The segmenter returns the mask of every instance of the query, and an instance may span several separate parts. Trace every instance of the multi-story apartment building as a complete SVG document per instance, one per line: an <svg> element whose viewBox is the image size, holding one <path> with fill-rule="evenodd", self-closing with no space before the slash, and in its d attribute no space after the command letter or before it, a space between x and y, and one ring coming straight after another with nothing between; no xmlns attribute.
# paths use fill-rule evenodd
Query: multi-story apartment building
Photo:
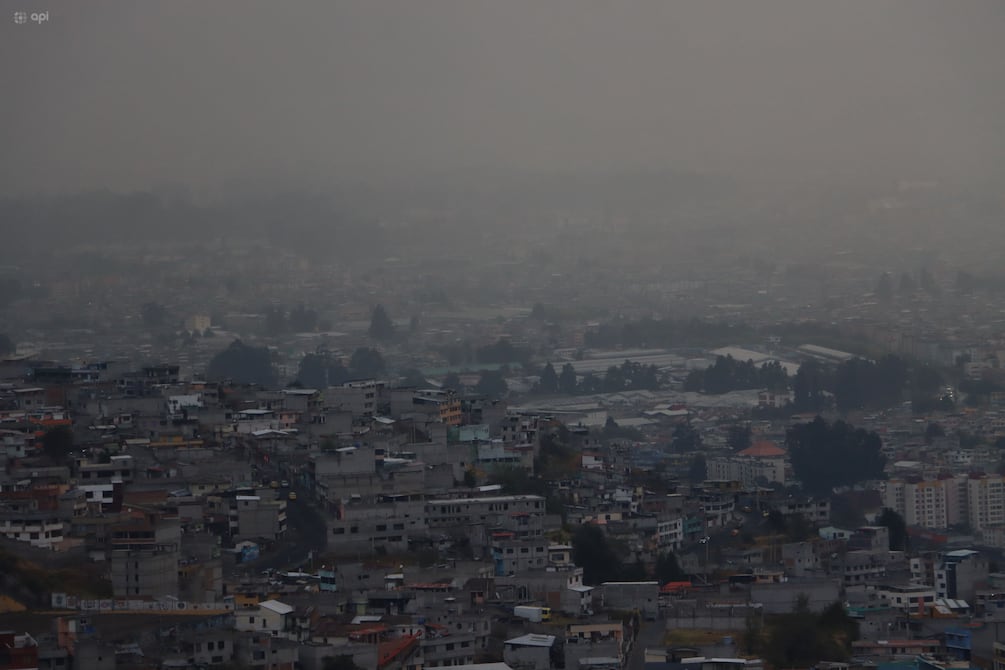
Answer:
<svg viewBox="0 0 1005 670"><path fill-rule="evenodd" d="M989 527L1005 525L1005 476L999 475L971 476L966 482L970 528L974 531L982 531Z"/></svg>
<svg viewBox="0 0 1005 670"><path fill-rule="evenodd" d="M657 548L662 551L666 550L675 551L682 546L684 539L684 520L682 516L665 520L658 521L655 539Z"/></svg>
<svg viewBox="0 0 1005 670"><path fill-rule="evenodd" d="M111 526L109 530L111 577L114 595L118 597L158 597L178 595L181 528L177 519L168 518L161 514L134 511L124 520Z"/></svg>
<svg viewBox="0 0 1005 670"><path fill-rule="evenodd" d="M744 486L749 487L765 482L776 482L785 485L785 451L767 441L762 441L734 455L723 458L710 459L707 463L707 477L711 480L733 480L742 482Z"/></svg>
<svg viewBox="0 0 1005 670"><path fill-rule="evenodd" d="M989 564L987 559L978 552L973 550L957 550L944 553L939 564L935 567L935 588L937 597L941 598L960 599L972 602L975 598L977 587L987 581L989 576Z"/></svg>
<svg viewBox="0 0 1005 670"><path fill-rule="evenodd" d="M884 505L900 514L908 526L931 528L945 528L958 524L967 523L973 531L979 532L1005 524L1005 476L980 474L967 476L944 476L937 479L925 480L920 479L892 480L886 482L883 493Z"/></svg>
<svg viewBox="0 0 1005 670"><path fill-rule="evenodd" d="M537 535L525 535L519 530L511 528L497 528L491 532L489 540L492 557L495 564L495 575L500 576L521 574L528 570L547 567L549 540L541 534L541 517L532 517L525 515L517 515L517 520L523 521L536 518Z"/></svg>
<svg viewBox="0 0 1005 670"><path fill-rule="evenodd" d="M427 520L430 529L447 528L482 523L490 527L500 525L513 513L523 513L540 515L545 513L545 500L542 496L532 495L510 495L474 498L439 499L426 501L425 505Z"/></svg>
<svg viewBox="0 0 1005 670"><path fill-rule="evenodd" d="M885 506L895 511L903 517L907 525L929 528L943 528L967 521L968 499L967 479L963 477L941 477L933 480L910 479L904 480L893 480L886 482L883 492L883 501Z"/></svg>
<svg viewBox="0 0 1005 670"><path fill-rule="evenodd" d="M287 531L287 500L280 499L272 489L257 490L247 489L207 497L205 506L208 513L222 521L223 525L217 530L228 534L232 541L263 538L274 540L282 538Z"/></svg>
<svg viewBox="0 0 1005 670"><path fill-rule="evenodd" d="M0 536L27 543L33 546L50 549L56 547L64 538L64 519L70 518L73 513L73 507L62 504L61 493L66 487L57 485L38 485L32 488L10 491L0 492Z"/></svg>
<svg viewBox="0 0 1005 670"><path fill-rule="evenodd" d="M412 501L405 499L368 504L363 502L343 504L338 507L334 516L328 520L327 544L329 551L342 555L371 554L379 547L390 552L407 552L412 544L426 537L425 504L420 500Z"/></svg>
<svg viewBox="0 0 1005 670"><path fill-rule="evenodd" d="M64 539L64 524L57 511L32 509L21 509L13 508L7 505L0 505L0 537L28 543L33 546L43 548L52 548Z"/></svg>
<svg viewBox="0 0 1005 670"><path fill-rule="evenodd" d="M371 380L348 381L340 386L328 388L324 393L326 404L330 407L351 411L354 416L361 417L372 417L376 413L379 390L378 382Z"/></svg>

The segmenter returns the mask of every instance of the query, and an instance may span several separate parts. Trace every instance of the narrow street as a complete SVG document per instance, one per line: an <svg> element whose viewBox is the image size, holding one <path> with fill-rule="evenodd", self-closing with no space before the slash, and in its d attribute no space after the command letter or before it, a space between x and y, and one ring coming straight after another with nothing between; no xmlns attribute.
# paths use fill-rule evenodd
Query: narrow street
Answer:
<svg viewBox="0 0 1005 670"><path fill-rule="evenodd" d="M663 648L666 623L661 617L654 621L642 621L639 634L629 654L625 670L640 670L644 669L645 649Z"/></svg>
<svg viewBox="0 0 1005 670"><path fill-rule="evenodd" d="M296 492L297 500L287 500L287 529L286 536L279 544L277 550L270 552L251 564L256 570L293 570L302 566L306 568L312 551L315 559L325 551L327 527L322 512L311 502L306 490L301 487L301 481L279 468L259 466L261 477L267 477L278 481L289 480L290 487L279 489L279 495L287 497L290 492Z"/></svg>

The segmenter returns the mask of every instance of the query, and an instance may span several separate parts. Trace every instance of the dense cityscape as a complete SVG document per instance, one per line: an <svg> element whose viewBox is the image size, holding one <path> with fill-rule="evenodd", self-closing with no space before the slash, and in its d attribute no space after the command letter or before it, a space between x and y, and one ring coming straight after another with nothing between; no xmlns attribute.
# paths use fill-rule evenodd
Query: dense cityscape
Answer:
<svg viewBox="0 0 1005 670"><path fill-rule="evenodd" d="M913 0L848 6L804 0L638 3L420 0L414 3L128 2L109 0L38 7L19 1L0 34L0 89L18 93L0 111L5 149L0 178L0 670L1005 670L1005 273L1001 266L1005 200L1005 59L1001 5Z"/></svg>

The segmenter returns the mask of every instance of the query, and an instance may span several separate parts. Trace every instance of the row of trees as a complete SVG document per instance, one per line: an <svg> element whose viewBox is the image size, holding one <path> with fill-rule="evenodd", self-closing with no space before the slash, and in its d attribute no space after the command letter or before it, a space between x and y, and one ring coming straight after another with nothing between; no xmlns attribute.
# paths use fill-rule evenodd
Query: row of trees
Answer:
<svg viewBox="0 0 1005 670"><path fill-rule="evenodd" d="M533 392L544 394L564 394L569 395L614 392L629 390L658 390L663 383L655 365L645 365L627 360L620 366L610 366L601 378L590 372L580 380L572 364L566 362L559 375L550 362L545 365Z"/></svg>
<svg viewBox="0 0 1005 670"><path fill-rule="evenodd" d="M296 381L302 387L321 388L338 385L352 379L362 379L378 377L386 372L385 360L377 349L362 347L355 350L347 362L328 353L314 353L306 355L300 362ZM228 380L241 384L254 384L272 388L277 382L272 353L267 347L257 347L246 344L238 339L212 358L207 367L206 375L209 380L218 381Z"/></svg>
<svg viewBox="0 0 1005 670"><path fill-rule="evenodd" d="M478 380L471 390L477 393L488 397L499 398L505 396L508 392L508 385L505 379L506 368L504 366L497 370L484 370L480 371ZM441 388L459 393L463 393L469 390L462 382L459 375L452 371L444 378Z"/></svg>
<svg viewBox="0 0 1005 670"><path fill-rule="evenodd" d="M16 348L14 343L8 335L0 333L0 357L14 353Z"/></svg>
<svg viewBox="0 0 1005 670"><path fill-rule="evenodd" d="M684 390L712 394L721 394L736 390L757 389L768 389L774 391L784 391L788 389L789 381L787 371L776 361L765 362L759 368L751 360L739 361L730 356L719 356L713 365L703 370L696 370L689 373L684 383Z"/></svg>
<svg viewBox="0 0 1005 670"><path fill-rule="evenodd" d="M610 581L640 581L654 577L661 583L686 579L687 575L680 567L675 555L670 552L663 553L657 559L654 574L650 574L640 561L626 563L623 557L625 551L610 541L599 526L592 524L581 524L572 536L573 558L577 566L583 567L583 579L586 584L595 585Z"/></svg>
<svg viewBox="0 0 1005 670"><path fill-rule="evenodd" d="M882 441L877 433L855 428L844 421L838 420L831 424L819 416L811 422L795 425L787 430L786 441L794 474L803 485L803 489L815 495L829 495L834 487L847 486L868 480L883 479L886 458L882 453Z"/></svg>
<svg viewBox="0 0 1005 670"><path fill-rule="evenodd" d="M877 298L884 302L891 302L895 296L910 297L920 291L932 295L937 295L941 292L928 268L922 268L917 279L909 273L902 273L896 284L892 274L888 272L884 272L877 281L875 292Z"/></svg>
<svg viewBox="0 0 1005 670"><path fill-rule="evenodd" d="M841 602L836 602L819 612L810 611L808 598L801 594L796 600L792 612L768 617L764 622L754 614L748 621L743 636L743 645L747 654L762 656L772 667L781 668L810 667L821 661L846 661L850 658L851 643L859 637L858 625L847 613Z"/></svg>
<svg viewBox="0 0 1005 670"><path fill-rule="evenodd" d="M743 324L736 325L726 323L705 321L698 319L685 320L665 319L641 319L637 320L619 319L601 325L598 329L587 333L585 337L585 344L590 347L603 348L626 347L703 347L723 345L733 342L748 340L753 334L753 329Z"/></svg>
<svg viewBox="0 0 1005 670"><path fill-rule="evenodd" d="M207 379L212 381L231 380L237 383L248 384L255 384L267 387L274 387L277 383L277 377L273 364L272 355L267 347L256 347L248 345L238 339L232 342L228 347L214 356L208 364L206 373Z"/></svg>
<svg viewBox="0 0 1005 670"><path fill-rule="evenodd" d="M353 379L363 379L379 377L386 372L386 366L382 355L375 349L362 347L355 350L347 363L340 358L327 353L319 353L307 354L300 362L297 375L297 381L301 386L309 388L322 388L339 385Z"/></svg>
<svg viewBox="0 0 1005 670"><path fill-rule="evenodd" d="M815 412L823 410L828 405L828 395L832 396L836 408L842 412L889 408L910 399L915 410L921 412L952 405L952 399L943 392L945 381L941 373L930 365L888 354L875 361L855 358L833 367L827 367L815 361L807 361L801 365L792 381L793 400L787 411L802 412Z"/></svg>
<svg viewBox="0 0 1005 670"><path fill-rule="evenodd" d="M469 341L465 341L440 347L438 351L452 366L475 365L479 364L483 365L494 364L501 365L516 364L522 366L528 365L532 356L532 351L525 347L515 346L508 338L502 337L492 344L476 347Z"/></svg>

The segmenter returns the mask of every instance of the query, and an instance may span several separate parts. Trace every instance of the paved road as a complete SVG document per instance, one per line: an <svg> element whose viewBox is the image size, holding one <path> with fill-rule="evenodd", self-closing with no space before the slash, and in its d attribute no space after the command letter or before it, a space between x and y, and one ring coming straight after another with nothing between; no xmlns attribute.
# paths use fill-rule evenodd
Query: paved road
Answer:
<svg viewBox="0 0 1005 670"><path fill-rule="evenodd" d="M639 634L632 649L629 653L626 670L642 670L644 666L644 659L645 649L663 648L666 628L666 623L662 618L655 621L642 621Z"/></svg>
<svg viewBox="0 0 1005 670"><path fill-rule="evenodd" d="M261 478L271 478L277 480L289 479L291 485L289 489L280 489L280 495L287 496L290 491L296 492L299 499L287 502L287 535L279 544L278 549L264 556L249 566L259 570L271 569L278 570L291 570L306 565L311 551L316 558L325 550L327 528L323 515L308 499L307 492L299 487L296 480L275 468L259 466Z"/></svg>

